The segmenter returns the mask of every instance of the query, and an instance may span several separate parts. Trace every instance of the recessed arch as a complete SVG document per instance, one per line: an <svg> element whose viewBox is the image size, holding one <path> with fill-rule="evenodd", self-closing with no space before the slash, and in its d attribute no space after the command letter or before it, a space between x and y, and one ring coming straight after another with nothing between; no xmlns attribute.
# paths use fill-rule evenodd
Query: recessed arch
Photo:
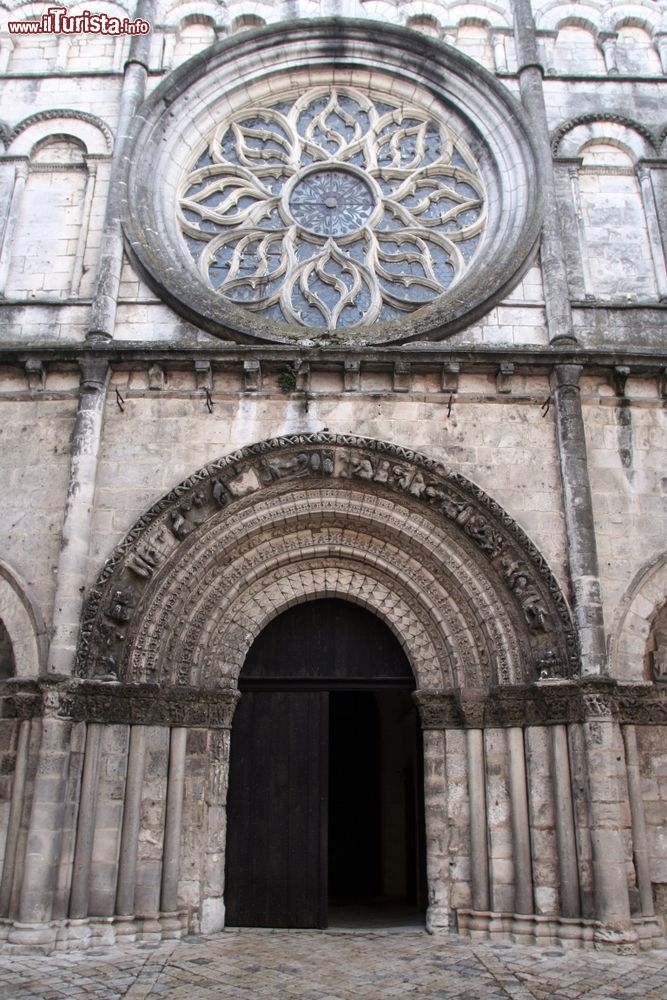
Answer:
<svg viewBox="0 0 667 1000"><path fill-rule="evenodd" d="M661 553L639 570L619 604L609 641L610 674L620 680L645 681L645 660L650 632L654 618L667 599L667 553Z"/></svg>
<svg viewBox="0 0 667 1000"><path fill-rule="evenodd" d="M215 689L234 685L251 642L270 620L292 604L321 596L338 596L366 606L388 624L405 649L420 687L442 689L527 683L539 676L568 676L577 670L577 652L569 609L545 561L515 522L479 488L424 456L380 441L323 433L274 439L246 448L200 470L161 500L137 524L109 560L87 602L77 665L81 676Z"/></svg>
<svg viewBox="0 0 667 1000"><path fill-rule="evenodd" d="M31 595L27 585L16 571L5 561L0 560L0 621L10 642L15 676L22 678L36 678L43 672L47 645L46 629L38 607Z"/></svg>

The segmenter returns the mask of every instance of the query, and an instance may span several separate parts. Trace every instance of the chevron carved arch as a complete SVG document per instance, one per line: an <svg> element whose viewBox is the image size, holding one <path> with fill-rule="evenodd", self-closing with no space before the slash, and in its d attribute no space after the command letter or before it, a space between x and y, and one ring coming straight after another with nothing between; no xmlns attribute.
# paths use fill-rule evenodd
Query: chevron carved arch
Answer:
<svg viewBox="0 0 667 1000"><path fill-rule="evenodd" d="M523 531L496 502L465 478L411 450L367 438L320 433L277 438L244 448L204 467L168 493L139 520L106 563L85 605L78 654L78 674L90 679L205 689L234 687L251 642L273 617L297 602L335 595L363 605L383 619L401 642L421 688L442 689L522 684L544 677L567 677L577 672L578 654L569 608L547 564Z"/></svg>

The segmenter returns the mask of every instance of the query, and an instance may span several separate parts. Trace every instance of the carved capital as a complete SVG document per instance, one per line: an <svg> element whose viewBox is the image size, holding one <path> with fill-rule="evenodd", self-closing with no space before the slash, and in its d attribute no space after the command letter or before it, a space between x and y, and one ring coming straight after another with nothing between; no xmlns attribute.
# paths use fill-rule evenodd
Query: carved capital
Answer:
<svg viewBox="0 0 667 1000"><path fill-rule="evenodd" d="M423 729L436 729L457 728L461 726L462 719L454 692L441 692L421 689L414 692L413 698L417 705Z"/></svg>

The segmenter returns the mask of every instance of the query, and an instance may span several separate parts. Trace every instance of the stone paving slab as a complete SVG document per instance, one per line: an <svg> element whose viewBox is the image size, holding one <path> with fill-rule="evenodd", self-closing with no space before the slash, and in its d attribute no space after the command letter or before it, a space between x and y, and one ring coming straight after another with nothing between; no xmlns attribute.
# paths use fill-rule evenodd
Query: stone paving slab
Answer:
<svg viewBox="0 0 667 1000"><path fill-rule="evenodd" d="M447 936L433 937L417 930L343 933L338 932L235 930L210 938L194 938L155 945L138 944L66 954L0 956L0 1000L58 1000L74 998L105 1000L160 998L178 1000L388 1000L413 997L434 1000L644 1000L667 1000L667 953L656 951L626 958L586 951L562 951L557 948L540 949L500 944L473 944L462 938Z"/></svg>

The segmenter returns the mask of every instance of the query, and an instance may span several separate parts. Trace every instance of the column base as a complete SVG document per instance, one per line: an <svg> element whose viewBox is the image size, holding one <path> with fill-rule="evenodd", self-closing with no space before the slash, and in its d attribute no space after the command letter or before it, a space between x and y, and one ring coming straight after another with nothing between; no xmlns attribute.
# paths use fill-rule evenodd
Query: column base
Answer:
<svg viewBox="0 0 667 1000"><path fill-rule="evenodd" d="M608 950L618 954L635 954L642 950L667 948L667 943L656 918L640 916L632 918L631 927L622 932L604 927L594 920L582 918L567 918L556 915L501 913L459 908L456 912L459 933L474 940L506 940L518 944L554 946L566 949L581 949Z"/></svg>
<svg viewBox="0 0 667 1000"><path fill-rule="evenodd" d="M12 953L50 953L54 951L82 951L92 947L108 947L139 942L158 944L162 941L179 939L188 933L189 912L185 910L166 914L158 914L153 917L121 916L76 918L41 924L26 924L4 920L0 921L0 951Z"/></svg>

